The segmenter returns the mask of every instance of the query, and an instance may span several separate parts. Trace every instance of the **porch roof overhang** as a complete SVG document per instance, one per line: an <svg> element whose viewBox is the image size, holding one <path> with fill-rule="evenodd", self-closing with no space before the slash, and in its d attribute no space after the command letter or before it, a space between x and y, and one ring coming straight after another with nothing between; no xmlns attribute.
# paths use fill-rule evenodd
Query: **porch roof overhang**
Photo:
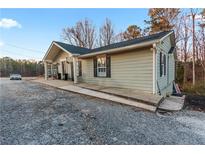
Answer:
<svg viewBox="0 0 205 154"><path fill-rule="evenodd" d="M50 46L45 55L43 58L43 61L52 62L52 58L56 57L59 53L60 52L62 51L67 53L71 56L79 56L80 54L73 53L64 48L57 43L58 42L53 41Z"/></svg>

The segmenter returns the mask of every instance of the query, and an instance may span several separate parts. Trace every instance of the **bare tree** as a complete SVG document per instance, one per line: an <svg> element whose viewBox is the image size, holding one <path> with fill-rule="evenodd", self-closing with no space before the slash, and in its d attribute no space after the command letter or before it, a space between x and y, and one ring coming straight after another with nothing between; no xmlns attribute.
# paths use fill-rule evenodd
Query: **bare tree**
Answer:
<svg viewBox="0 0 205 154"><path fill-rule="evenodd" d="M116 34L114 38L115 42L120 42L125 41L124 34L125 33L121 32L117 34Z"/></svg>
<svg viewBox="0 0 205 154"><path fill-rule="evenodd" d="M197 12L197 10L191 9L191 13L192 23L192 43L193 57L193 61L192 59L193 63L193 84L194 86L196 82L195 75L195 50L196 52L195 48L196 50L195 45L195 19Z"/></svg>
<svg viewBox="0 0 205 154"><path fill-rule="evenodd" d="M178 40L180 40L181 44L181 46L183 54L184 68L183 83L185 85L187 81L187 61L188 47L188 43L190 36L189 30L188 28L190 25L189 18L187 18L187 14L183 14L181 17L180 29L178 29Z"/></svg>
<svg viewBox="0 0 205 154"><path fill-rule="evenodd" d="M86 19L77 22L75 26L66 28L63 29L63 39L73 45L76 45L82 47L89 48L89 49L93 48L94 44L96 40L96 37L95 32L96 34L95 28L90 20Z"/></svg>
<svg viewBox="0 0 205 154"><path fill-rule="evenodd" d="M115 38L114 33L114 27L110 19L106 18L105 22L104 23L100 29L99 32L99 45L101 46L105 46L110 44L114 42L114 36Z"/></svg>

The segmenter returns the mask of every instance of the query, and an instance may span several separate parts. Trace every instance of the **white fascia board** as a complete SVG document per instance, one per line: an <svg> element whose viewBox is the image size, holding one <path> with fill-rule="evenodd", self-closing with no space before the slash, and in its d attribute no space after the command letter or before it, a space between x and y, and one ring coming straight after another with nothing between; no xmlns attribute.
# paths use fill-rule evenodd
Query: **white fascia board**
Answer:
<svg viewBox="0 0 205 154"><path fill-rule="evenodd" d="M46 61L45 60L47 56L50 51L50 49L51 49L53 45L53 41L50 46L49 47L49 48L43 58L42 61Z"/></svg>
<svg viewBox="0 0 205 154"><path fill-rule="evenodd" d="M79 54L73 54L68 51L60 46L56 43L53 41L50 46L45 55L43 59L44 62L51 49L53 45L55 45L64 51L73 56L79 56Z"/></svg>
<svg viewBox="0 0 205 154"><path fill-rule="evenodd" d="M61 49L69 54L73 55L71 54L73 53L71 53L67 50L63 48L59 45L57 43L53 42L53 44L54 44Z"/></svg>
<svg viewBox="0 0 205 154"><path fill-rule="evenodd" d="M158 39L156 40L147 42L133 45L122 47L108 50L96 52L86 54L78 56L80 57L78 58L85 58L101 54L111 53L115 53L125 50L129 50L133 49L147 46L152 45L158 41L159 41Z"/></svg>
<svg viewBox="0 0 205 154"><path fill-rule="evenodd" d="M173 33L175 32L172 31L166 35L159 40L159 42L161 42L167 37Z"/></svg>

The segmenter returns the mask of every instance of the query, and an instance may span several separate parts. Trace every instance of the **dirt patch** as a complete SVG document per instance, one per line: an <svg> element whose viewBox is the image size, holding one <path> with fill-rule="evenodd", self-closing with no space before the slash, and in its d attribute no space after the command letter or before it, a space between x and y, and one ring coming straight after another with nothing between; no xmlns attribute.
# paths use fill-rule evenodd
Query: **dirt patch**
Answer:
<svg viewBox="0 0 205 154"><path fill-rule="evenodd" d="M193 110L205 112L205 96L193 95L187 95L185 99L185 108Z"/></svg>

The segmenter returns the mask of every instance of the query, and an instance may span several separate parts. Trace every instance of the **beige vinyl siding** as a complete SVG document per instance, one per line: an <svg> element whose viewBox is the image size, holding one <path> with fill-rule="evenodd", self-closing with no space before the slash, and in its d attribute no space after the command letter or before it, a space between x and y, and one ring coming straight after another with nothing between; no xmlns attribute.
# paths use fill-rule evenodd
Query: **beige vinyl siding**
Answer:
<svg viewBox="0 0 205 154"><path fill-rule="evenodd" d="M164 96L168 95L172 93L172 82L174 79L174 59L173 54L168 54L169 51L171 47L171 41L169 36L165 38L162 43L157 46L157 52L156 59L157 63L156 69L157 67L157 80L158 84L157 89L160 88L161 94ZM166 73L165 77L163 74L160 78L160 52L161 52L166 55ZM168 55L169 57L169 62L168 59Z"/></svg>
<svg viewBox="0 0 205 154"><path fill-rule="evenodd" d="M153 80L152 76L153 70L152 71L153 65L153 55L151 50L147 49L145 50L128 52L114 55L111 55L111 78L99 77L94 77L93 72L94 74L93 67L93 58L82 60L82 81L84 82L101 85L106 86L118 87L136 89L152 93L152 85L153 87L152 80Z"/></svg>
<svg viewBox="0 0 205 154"><path fill-rule="evenodd" d="M62 70L61 61L67 59L65 58L70 56L72 55L66 52L61 50L58 55L58 56L54 58L56 59L52 62L57 63L59 63L58 68L58 73L62 73ZM65 64L65 73L68 73L68 78L71 78L71 68L70 64L66 63Z"/></svg>

